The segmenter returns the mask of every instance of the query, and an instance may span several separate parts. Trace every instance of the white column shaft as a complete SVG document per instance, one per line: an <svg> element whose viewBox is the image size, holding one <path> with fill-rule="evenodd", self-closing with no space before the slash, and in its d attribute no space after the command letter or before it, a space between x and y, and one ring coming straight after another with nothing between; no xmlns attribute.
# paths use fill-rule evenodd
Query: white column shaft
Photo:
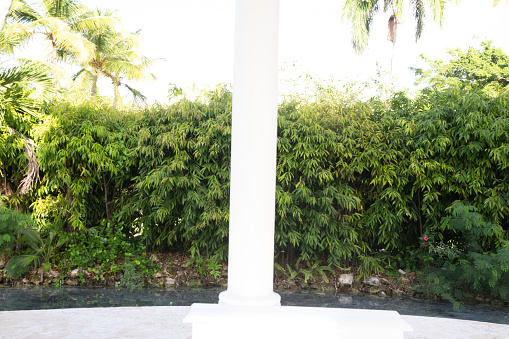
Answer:
<svg viewBox="0 0 509 339"><path fill-rule="evenodd" d="M276 167L277 141L278 32L279 0L236 0L236 9L233 94L232 138L230 200L228 289L220 295L220 303L249 305L262 304L279 304L279 296L273 292L273 277Z"/></svg>

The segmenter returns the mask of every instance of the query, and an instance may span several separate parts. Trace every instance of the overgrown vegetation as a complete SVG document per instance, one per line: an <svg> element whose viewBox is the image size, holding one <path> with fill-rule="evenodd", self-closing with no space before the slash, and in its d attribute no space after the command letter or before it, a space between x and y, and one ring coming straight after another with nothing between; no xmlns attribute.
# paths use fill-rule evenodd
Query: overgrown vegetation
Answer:
<svg viewBox="0 0 509 339"><path fill-rule="evenodd" d="M287 282L301 276L305 284L311 280L327 283L339 272L353 268L361 279L384 272L388 275L401 269L419 277L423 293L431 293L452 301L487 296L509 301L508 197L509 185L509 100L507 87L496 78L482 77L468 72L450 73L448 65L434 63L432 72L420 72L429 84L414 98L396 92L387 102L375 97L367 100L340 86L319 85L308 97L287 99L279 107L275 242L278 274ZM35 144L40 180L26 195L20 192L20 171L27 163L22 141L5 128L0 129L0 156L2 204L0 214L0 243L2 254L14 263L7 265L8 276L24 274L33 266L42 268L40 276L56 267L64 275L77 274L83 283L87 278L105 282L105 274L122 275L121 285L127 288L140 288L162 267L152 261L147 252L173 251L190 255L186 266L195 266L201 276L216 282L223 274L222 264L227 257L231 123L231 91L222 86L194 101L184 98L170 105L161 105L122 113L101 103L77 104L61 101L46 104L40 116L25 115L23 133L32 137ZM456 53L450 64L457 70L472 59L492 64L490 70L498 75L507 73L507 56L486 42L481 50L467 54Z"/></svg>

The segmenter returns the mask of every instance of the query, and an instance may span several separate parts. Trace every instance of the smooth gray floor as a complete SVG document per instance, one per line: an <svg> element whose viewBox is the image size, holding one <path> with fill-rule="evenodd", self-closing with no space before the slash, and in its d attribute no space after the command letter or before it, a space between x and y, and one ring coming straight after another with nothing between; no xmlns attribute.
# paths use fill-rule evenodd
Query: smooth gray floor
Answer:
<svg viewBox="0 0 509 339"><path fill-rule="evenodd" d="M162 307L130 307L71 309L20 311L8 311L0 312L0 338L16 339L21 338L33 339L58 338L155 338L178 339L191 339L191 325L182 322L190 307L164 306ZM509 325L505 325L452 319L411 316L401 316L415 331L405 333L405 339L412 339L437 338L444 339L509 339Z"/></svg>

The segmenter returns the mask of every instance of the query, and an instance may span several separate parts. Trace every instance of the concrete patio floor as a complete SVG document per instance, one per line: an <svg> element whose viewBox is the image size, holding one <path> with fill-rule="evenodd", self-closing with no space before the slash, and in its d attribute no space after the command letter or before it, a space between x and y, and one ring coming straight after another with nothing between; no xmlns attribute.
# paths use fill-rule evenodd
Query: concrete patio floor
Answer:
<svg viewBox="0 0 509 339"><path fill-rule="evenodd" d="M182 322L190 307L163 306L161 307L130 307L42 310L24 311L6 311L0 312L0 338L16 339L21 338L33 339L58 338L144 338L191 339L191 325ZM509 325L504 325L481 322L416 316L402 316L407 323L414 328L414 332L405 332L405 339L439 338L444 339L505 339L509 338Z"/></svg>

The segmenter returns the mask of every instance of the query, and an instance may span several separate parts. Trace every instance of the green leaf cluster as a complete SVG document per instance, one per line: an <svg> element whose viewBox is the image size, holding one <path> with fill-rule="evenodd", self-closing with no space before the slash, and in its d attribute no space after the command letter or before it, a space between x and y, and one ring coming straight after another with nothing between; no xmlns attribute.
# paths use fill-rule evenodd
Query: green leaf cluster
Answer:
<svg viewBox="0 0 509 339"><path fill-rule="evenodd" d="M509 301L509 241L504 240L504 230L499 226L486 221L476 208L457 201L447 210L451 213L442 220L442 228L454 232L455 237L445 242L441 241L437 244L429 243L429 252L432 259L432 265L426 265L425 275L422 279L428 292L439 296L454 303L455 307L460 306L460 301L478 296L484 297L489 296Z"/></svg>
<svg viewBox="0 0 509 339"><path fill-rule="evenodd" d="M450 50L449 53L452 57L451 61L446 62L442 60L431 60L422 55L422 58L426 60L431 67L429 70L415 69L416 73L420 78L417 82L425 82L440 87L444 87L450 84L480 88L489 93L495 93L501 90L507 90L509 83L509 56L500 48L493 46L491 41L482 41L480 49L470 47L465 53L460 49Z"/></svg>
<svg viewBox="0 0 509 339"><path fill-rule="evenodd" d="M41 218L46 218L54 222L64 223L68 230L80 230L98 225L101 220L111 220L114 209L122 204L121 198L128 187L131 177L129 170L133 160L125 141L126 123L128 119L117 112L99 105L86 105L74 106L68 102L51 106L51 114L45 117L45 123L38 128L36 138L39 144L38 153L39 165L44 174L39 189L39 197L33 204L34 212Z"/></svg>
<svg viewBox="0 0 509 339"><path fill-rule="evenodd" d="M0 196L0 253L7 255L9 259L6 265L6 273L8 277L14 277L26 273L33 267L42 267L42 272L51 270L52 265L57 249L63 245L68 239L64 236L57 236L55 232L49 232L48 236L43 238L37 229L36 224L29 214L22 213L18 211L9 209L2 200L5 198ZM43 277L43 273L41 273L41 282Z"/></svg>
<svg viewBox="0 0 509 339"><path fill-rule="evenodd" d="M366 276L379 270L383 258L396 259L403 268L417 269L426 262L439 268L448 263L456 267L459 259L478 263L479 270L490 270L492 279L500 279L504 274L509 208L509 99L503 88L486 91L487 86L455 81L453 73L445 86L437 82L419 92L415 99L398 92L385 102L375 98L367 100L351 93L352 87L315 86L316 92L305 98L294 97L280 104L278 122L275 242L277 256L284 261L300 260L306 262L320 260L336 266L359 264L361 275ZM111 250L121 254L133 250L123 244L140 239L150 248L175 250L191 254L195 263L201 263L204 274L219 275L219 263L227 257L228 239L231 120L231 92L223 87L207 93L195 101L184 98L168 106L159 105L127 113L113 110L99 103L74 105L66 102L47 104L45 115L27 124L26 134L34 137L42 180L27 196L10 195L9 205L31 212L42 230L53 224L64 226L85 244L97 245L98 258L74 265L91 266L114 258L101 255ZM0 145L0 164L11 173L2 178L4 188L16 182L15 169L25 166L22 139L3 133L0 137L10 142ZM421 252L424 236L444 245L440 255ZM72 242L67 248L76 248L76 262L86 248ZM123 245L108 247L100 244L103 237L106 242L116 238ZM463 257L458 249L484 257ZM502 280L490 280L495 286Z"/></svg>
<svg viewBox="0 0 509 339"><path fill-rule="evenodd" d="M191 101L184 99L171 106L142 112L137 123L129 133L131 137L127 142L137 156L137 176L133 178L135 184L120 213L120 218L127 223L132 222L147 238L148 243L153 246L178 248L196 255L216 255L226 259L228 226L231 120L231 92L224 89L208 93L204 101Z"/></svg>

